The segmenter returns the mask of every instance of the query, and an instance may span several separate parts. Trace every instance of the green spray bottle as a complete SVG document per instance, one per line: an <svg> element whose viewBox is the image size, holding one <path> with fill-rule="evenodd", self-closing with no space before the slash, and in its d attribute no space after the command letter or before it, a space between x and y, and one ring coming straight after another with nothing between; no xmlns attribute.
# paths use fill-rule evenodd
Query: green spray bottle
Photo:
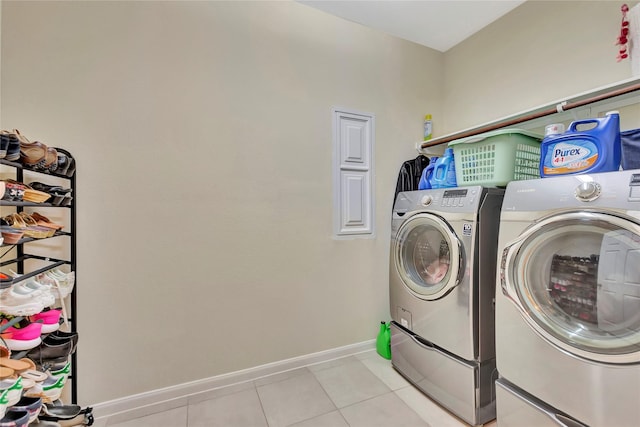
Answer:
<svg viewBox="0 0 640 427"><path fill-rule="evenodd" d="M381 320L380 329L377 337L376 344L377 353L381 356L386 359L391 359L391 349L390 345L391 343L391 339L390 326Z"/></svg>

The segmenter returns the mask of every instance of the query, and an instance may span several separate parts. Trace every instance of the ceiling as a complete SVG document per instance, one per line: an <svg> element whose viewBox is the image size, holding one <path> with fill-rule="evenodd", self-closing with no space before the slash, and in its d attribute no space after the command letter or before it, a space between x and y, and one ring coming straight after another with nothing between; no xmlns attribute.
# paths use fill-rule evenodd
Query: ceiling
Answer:
<svg viewBox="0 0 640 427"><path fill-rule="evenodd" d="M343 1L323 0L297 0L301 3L337 16L434 49L443 52L448 50L518 6L526 0L395 0L376 1L360 0Z"/></svg>

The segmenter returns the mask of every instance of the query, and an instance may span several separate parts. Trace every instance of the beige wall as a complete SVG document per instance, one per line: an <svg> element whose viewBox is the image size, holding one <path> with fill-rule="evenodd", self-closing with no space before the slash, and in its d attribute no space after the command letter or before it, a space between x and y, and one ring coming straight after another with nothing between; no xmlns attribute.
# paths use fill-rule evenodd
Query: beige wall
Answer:
<svg viewBox="0 0 640 427"><path fill-rule="evenodd" d="M413 144L421 138L424 113L440 116L443 54L339 19L295 2L2 2L2 127L20 129L27 137L70 150L78 160L78 262L79 394L81 404L92 404L376 338L380 320L388 320L388 255L390 212L398 169L404 160L417 156ZM334 105L376 114L376 239L332 240L331 110Z"/></svg>
<svg viewBox="0 0 640 427"><path fill-rule="evenodd" d="M489 26L445 53L445 102L443 106L443 133L450 133L510 115L632 77L630 61L616 62L617 48L614 44L620 31L621 14L620 10L621 2L609 1L534 1L526 2Z"/></svg>

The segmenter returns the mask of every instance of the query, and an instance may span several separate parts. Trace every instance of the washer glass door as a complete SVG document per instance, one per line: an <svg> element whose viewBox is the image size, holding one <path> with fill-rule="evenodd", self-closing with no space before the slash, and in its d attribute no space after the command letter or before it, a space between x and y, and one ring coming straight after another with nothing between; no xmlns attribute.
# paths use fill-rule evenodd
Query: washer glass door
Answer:
<svg viewBox="0 0 640 427"><path fill-rule="evenodd" d="M415 215L402 224L396 236L394 250L396 267L404 283L413 294L422 299L433 300L440 298L445 295L458 284L461 279L460 275L464 270L463 261L461 257L461 244L450 225L439 216L424 213Z"/></svg>
<svg viewBox="0 0 640 427"><path fill-rule="evenodd" d="M581 211L561 214L550 217L527 229L520 238L504 249L501 271L503 293L512 299L530 325L544 338L564 350L591 360L613 363L631 363L640 361L640 227L632 220L606 213Z"/></svg>

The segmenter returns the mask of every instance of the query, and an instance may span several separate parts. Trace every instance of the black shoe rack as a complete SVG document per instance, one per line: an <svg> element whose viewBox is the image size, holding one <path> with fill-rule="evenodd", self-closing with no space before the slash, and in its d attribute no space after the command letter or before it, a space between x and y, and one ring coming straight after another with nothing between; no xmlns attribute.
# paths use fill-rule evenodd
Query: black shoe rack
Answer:
<svg viewBox="0 0 640 427"><path fill-rule="evenodd" d="M54 209L70 209L69 223L64 225L63 231L58 231L51 237L43 239L37 239L25 236L14 244L7 244L3 243L0 247L0 267L11 266L10 268L21 275L10 283L4 282L2 287L6 288L12 285L63 265L70 265L70 271L75 272L75 282L73 290L67 298L70 308L67 313L67 322L69 323L71 332L77 332L76 307L78 276L76 265L76 209L77 195L75 170L71 177L53 172L44 172L31 169L17 162L0 159L0 171L4 175L13 171L14 176L10 179L27 184L34 181L46 182L54 177L68 182L73 198L70 204L66 206L61 206L48 203L37 203L0 200L1 216L6 216L13 211L21 212L26 208L32 207L43 210ZM70 239L68 255L65 259L57 259L30 253L29 249L30 243L50 239ZM71 403L77 403L78 390L76 380L78 373L77 355L75 351L71 355L71 374L65 387L70 385ZM4 325L0 326L0 332L24 320L25 318L17 316ZM25 269L25 262L29 260L38 260L39 268ZM11 357L18 359L26 356L27 351L13 352Z"/></svg>

